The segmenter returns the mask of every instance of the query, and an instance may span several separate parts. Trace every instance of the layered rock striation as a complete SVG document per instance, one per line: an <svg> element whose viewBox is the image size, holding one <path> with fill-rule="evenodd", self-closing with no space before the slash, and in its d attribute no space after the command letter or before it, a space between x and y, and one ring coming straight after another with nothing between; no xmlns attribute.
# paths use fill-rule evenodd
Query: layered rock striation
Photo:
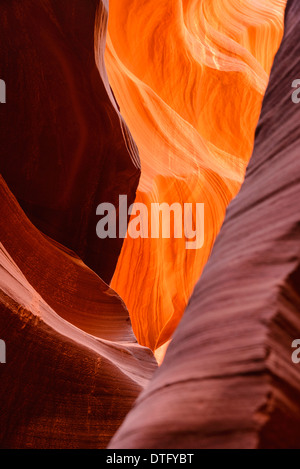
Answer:
<svg viewBox="0 0 300 469"><path fill-rule="evenodd" d="M300 3L296 0L289 0L287 4L284 39L275 60L256 132L254 152L241 191L229 207L226 218L202 277L196 286L190 301L167 352L163 363L110 444L112 448L300 448L299 426L300 422L300 367L292 361L292 342L300 337L300 293L299 289L300 255L300 219L299 204L300 190L299 129L300 107L291 101L292 82L296 79L300 64Z"/></svg>

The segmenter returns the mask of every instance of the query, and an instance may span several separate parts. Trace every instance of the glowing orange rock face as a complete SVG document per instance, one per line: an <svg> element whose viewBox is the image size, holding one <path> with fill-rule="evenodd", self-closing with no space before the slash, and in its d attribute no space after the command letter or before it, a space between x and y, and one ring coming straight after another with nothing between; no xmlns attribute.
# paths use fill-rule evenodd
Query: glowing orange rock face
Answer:
<svg viewBox="0 0 300 469"><path fill-rule="evenodd" d="M239 190L253 146L254 133L274 56L282 39L285 0L244 1L234 0L162 0L154 5L152 0L110 0L109 32L107 40L106 63L110 82L125 119L139 148L142 168L142 175L136 200L146 203L205 203L205 244L200 250L186 250L184 239L126 239L111 286L120 294L129 309L135 333L141 343L155 349L161 346L170 339L182 315L196 282L201 274L223 220L227 205Z"/></svg>

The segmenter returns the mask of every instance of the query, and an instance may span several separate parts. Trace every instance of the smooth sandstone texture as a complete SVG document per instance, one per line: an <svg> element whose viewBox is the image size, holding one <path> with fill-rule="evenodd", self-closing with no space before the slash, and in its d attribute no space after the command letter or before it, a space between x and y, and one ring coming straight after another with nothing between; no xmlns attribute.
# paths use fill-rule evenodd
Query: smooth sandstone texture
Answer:
<svg viewBox="0 0 300 469"><path fill-rule="evenodd" d="M200 250L187 250L183 239L125 239L111 285L125 301L130 313L134 331L140 343L155 350L170 339L184 312L194 288L210 255L214 242L223 222L227 206L240 189L253 148L254 135L272 64L282 38L285 0L161 0L153 6L153 0L110 0L107 44L105 58L109 79L124 118L139 149L142 171L136 199L150 207L150 203L205 203L205 242Z"/></svg>
<svg viewBox="0 0 300 469"><path fill-rule="evenodd" d="M56 0L13 0L8 2L1 1L0 60L1 76L7 83L7 103L0 108L0 139L1 143L0 172L30 220L45 234L74 251L107 282L111 280L123 241L119 239L100 240L96 234L97 215L96 208L102 202L114 203L118 208L119 194L127 194L129 202L133 203L140 173L138 151L120 114L108 82L103 58L105 45L108 10L108 1Z"/></svg>
<svg viewBox="0 0 300 469"><path fill-rule="evenodd" d="M0 135L1 141L0 164L0 329L0 338L6 342L7 362L0 367L0 448L105 448L157 366L151 351L139 345L133 333L128 311L123 301L107 284L115 268L122 240L112 240L103 244L96 236L96 206L102 202L117 203L119 194L127 194L129 201L133 202L140 172L138 152L123 121L108 83L103 61L108 4L101 1L56 0L1 2L0 59L1 76L7 83L7 103L0 107Z"/></svg>
<svg viewBox="0 0 300 469"><path fill-rule="evenodd" d="M151 351L138 345L132 331L128 312L122 300L93 272L75 255L45 237L30 223L1 177L0 182L0 202L1 210L0 233L0 323L1 339L5 340L7 351L7 363L0 366L0 448L105 448L157 366Z"/></svg>
<svg viewBox="0 0 300 469"><path fill-rule="evenodd" d="M300 339L300 244L300 213L299 209L300 189L299 131L300 107L291 102L291 85L300 68L300 5L298 0L288 0L284 38L275 60L256 133L255 148L242 189L230 206L223 226L203 275L197 285L181 322L168 349L163 363L110 444L112 448L300 448L300 367L291 361L293 339Z"/></svg>

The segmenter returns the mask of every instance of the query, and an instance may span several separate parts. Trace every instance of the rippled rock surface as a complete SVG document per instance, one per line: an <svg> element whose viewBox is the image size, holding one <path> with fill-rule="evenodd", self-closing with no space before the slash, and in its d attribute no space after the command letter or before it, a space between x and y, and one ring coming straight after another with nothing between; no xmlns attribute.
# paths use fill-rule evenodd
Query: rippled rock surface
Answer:
<svg viewBox="0 0 300 469"><path fill-rule="evenodd" d="M197 284L182 320L168 349L164 362L145 391L141 395L110 445L115 448L300 448L299 426L300 422L300 367L292 362L292 342L300 337L300 245L300 213L299 209L300 187L299 133L300 107L291 102L291 87L300 65L300 3L296 0L288 0L284 38L273 67L256 134L254 151L241 191L230 206L224 223L202 277Z"/></svg>
<svg viewBox="0 0 300 469"><path fill-rule="evenodd" d="M157 366L151 351L139 345L133 333L128 311L123 300L107 285L115 268L123 240L100 241L96 234L96 206L102 202L117 203L120 194L127 194L129 202L134 200L140 173L138 151L120 114L108 82L103 59L108 9L107 2L74 0L17 1L1 2L0 55L0 69L7 86L7 103L0 106L0 173L0 336L6 346L6 363L0 365L0 448L105 448Z"/></svg>

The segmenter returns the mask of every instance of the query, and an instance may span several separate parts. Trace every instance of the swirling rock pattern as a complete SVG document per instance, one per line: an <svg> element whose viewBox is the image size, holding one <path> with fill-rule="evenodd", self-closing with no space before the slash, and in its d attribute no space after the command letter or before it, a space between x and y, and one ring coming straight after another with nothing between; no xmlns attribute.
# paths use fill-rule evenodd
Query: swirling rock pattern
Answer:
<svg viewBox="0 0 300 469"><path fill-rule="evenodd" d="M300 337L300 322L299 318L300 298L299 284L300 274L300 215L299 208L300 186L299 134L300 108L291 102L291 85L300 66L300 3L296 0L289 0L287 4L285 32L283 41L274 63L257 130L254 151L242 189L229 208L224 225L214 247L212 255L194 292L162 365L111 443L112 448L300 448L299 426L300 422L300 368L291 361L292 341Z"/></svg>
<svg viewBox="0 0 300 469"><path fill-rule="evenodd" d="M0 448L105 448L155 369L156 363L150 350L138 345L132 331L128 312L122 300L93 272L73 253L46 238L32 225L1 178L0 191L1 214L0 231L1 236L0 253L0 323L1 337L7 344L7 363L0 368Z"/></svg>
<svg viewBox="0 0 300 469"><path fill-rule="evenodd" d="M1 2L0 55L0 69L7 83L7 103L0 108L1 135L0 179L0 331L7 348L7 363L0 366L0 448L105 448L157 366L151 351L139 345L133 333L128 311L123 301L107 284L115 268L122 240L110 240L107 245L96 237L96 206L103 201L117 204L119 194L125 194L133 202L140 172L137 149L121 116L107 80L103 58L107 17L107 2L70 0L17 1Z"/></svg>
<svg viewBox="0 0 300 469"><path fill-rule="evenodd" d="M125 119L139 148L142 171L136 202L153 203L190 203L201 202L205 204L205 242L203 248L195 251L186 251L184 240L142 239L138 241L126 238L111 285L124 300L130 312L135 333L141 343L155 349L168 341L176 328L211 251L214 241L223 221L227 205L240 188L253 148L254 133L274 56L282 37L285 0L247 0L242 2L235 0L162 0L153 8L153 0L110 0L109 32L105 57L109 79Z"/></svg>

